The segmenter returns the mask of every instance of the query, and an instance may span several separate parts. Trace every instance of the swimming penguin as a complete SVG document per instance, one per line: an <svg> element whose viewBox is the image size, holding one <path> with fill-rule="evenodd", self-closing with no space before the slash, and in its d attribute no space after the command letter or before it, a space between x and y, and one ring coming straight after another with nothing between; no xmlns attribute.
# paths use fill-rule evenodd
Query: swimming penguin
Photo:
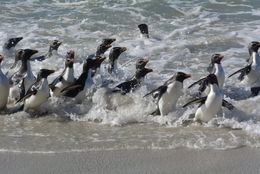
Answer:
<svg viewBox="0 0 260 174"><path fill-rule="evenodd" d="M113 46L111 44L115 41L117 40L114 38L105 38L107 39L103 39L102 43L97 47L97 50L95 55L98 56L102 55L111 47Z"/></svg>
<svg viewBox="0 0 260 174"><path fill-rule="evenodd" d="M110 74L115 71L117 70L117 60L121 53L122 53L128 49L125 47L113 47L110 52L109 55L109 64L108 71Z"/></svg>
<svg viewBox="0 0 260 174"><path fill-rule="evenodd" d="M139 24L138 27L140 31L141 35L141 37L145 38L149 38L149 36L148 25L146 24Z"/></svg>
<svg viewBox="0 0 260 174"><path fill-rule="evenodd" d="M86 59L86 61L83 66L83 71L77 80L72 84L68 86L61 91L61 95L64 96L74 98L79 102L83 100L88 89L94 84L93 81L91 74L92 68L96 66L96 64L103 60L104 56L103 58L95 59Z"/></svg>
<svg viewBox="0 0 260 174"><path fill-rule="evenodd" d="M102 63L106 58L106 56L95 56L93 59L98 61L96 62L94 67L92 69L92 77L94 77L99 71Z"/></svg>
<svg viewBox="0 0 260 174"><path fill-rule="evenodd" d="M176 106L176 104L180 96L182 95L183 83L184 80L191 77L191 75L190 74L186 74L182 72L177 72L177 74L172 77L161 86L150 92L143 97L145 97L149 95L153 95L154 96L152 97L157 99L157 109L150 115L162 115L162 116L166 115L170 112L174 110Z"/></svg>
<svg viewBox="0 0 260 174"><path fill-rule="evenodd" d="M229 77L231 77L236 74L239 73L240 73L239 77L237 78L241 81L245 79L245 76L247 81L251 86L251 96L257 96L260 90L260 57L258 51L258 50L260 46L260 42L252 41L249 46L249 50L250 50L252 59L250 64L243 68L231 74Z"/></svg>
<svg viewBox="0 0 260 174"><path fill-rule="evenodd" d="M4 58L4 56L0 55L0 110L2 110L6 108L6 105L8 101L9 91L10 88L9 84L9 80L8 79L2 71L1 68L1 64Z"/></svg>
<svg viewBox="0 0 260 174"><path fill-rule="evenodd" d="M23 50L18 50L20 56L19 59L22 63L20 68L19 69L19 70L12 75L9 80L10 85L12 86L10 90L10 97L14 99L17 99L23 97L29 88L35 81L36 79L31 70L30 59L32 55L37 53L39 51L30 49L25 49Z"/></svg>
<svg viewBox="0 0 260 174"><path fill-rule="evenodd" d="M10 57L14 55L15 51L14 49L15 47L18 43L19 42L24 38L22 37L17 37L15 38L9 38L5 44L4 42L3 48L3 52L5 55L6 56Z"/></svg>
<svg viewBox="0 0 260 174"><path fill-rule="evenodd" d="M141 68L143 69L138 69L136 72L135 76L130 80L122 83L116 86L114 90L111 92L118 92L120 91L123 95L130 92L135 90L136 88L140 86L141 81L148 73L153 72L153 69L147 68Z"/></svg>
<svg viewBox="0 0 260 174"><path fill-rule="evenodd" d="M224 57L224 55L218 54L213 54L211 59L211 63L208 69L210 72L211 73L215 74L218 80L219 88L222 89L223 89L225 78L225 73L223 68L221 64L221 62ZM207 82L206 77L203 78L195 82L188 87L189 89L197 84L201 85L200 86L199 91L201 92L205 92L207 95L209 92L210 87L209 89Z"/></svg>
<svg viewBox="0 0 260 174"><path fill-rule="evenodd" d="M45 102L46 102L49 97L50 96L48 83L47 78L49 75L55 72L54 70L42 69L41 69L37 76L37 80L36 81L30 88L26 93L24 97L20 98L17 102L23 102L23 104L20 109L26 111L30 109L34 109L38 107Z"/></svg>
<svg viewBox="0 0 260 174"><path fill-rule="evenodd" d="M58 50L58 49L62 43L61 41L55 40L51 42L49 48L48 53L45 54L41 56L35 57L34 57L30 60L34 61L35 60L39 61L42 61L53 56L53 52L57 52Z"/></svg>
<svg viewBox="0 0 260 174"><path fill-rule="evenodd" d="M74 71L73 66L74 62L75 52L71 50L72 51L67 52L67 54L65 64L65 68L61 74L56 78L53 81L49 86L54 96L60 96L61 94L60 95L61 90L70 85L74 83L76 79L75 79L74 75Z"/></svg>
<svg viewBox="0 0 260 174"><path fill-rule="evenodd" d="M219 88L217 76L213 74L211 74L207 76L206 79L210 87L210 91L208 95L204 97L198 98L189 102L182 107L185 107L192 104L200 103L199 107L196 112L195 115L194 121L203 122L207 122L213 118L220 110L221 106L227 107L230 111L231 110L235 107L234 106L225 100L223 99L224 95L221 89Z"/></svg>
<svg viewBox="0 0 260 174"><path fill-rule="evenodd" d="M144 59L145 58L141 58L137 60L136 65L136 70L142 69L145 68L146 65L149 61L150 60L146 58Z"/></svg>

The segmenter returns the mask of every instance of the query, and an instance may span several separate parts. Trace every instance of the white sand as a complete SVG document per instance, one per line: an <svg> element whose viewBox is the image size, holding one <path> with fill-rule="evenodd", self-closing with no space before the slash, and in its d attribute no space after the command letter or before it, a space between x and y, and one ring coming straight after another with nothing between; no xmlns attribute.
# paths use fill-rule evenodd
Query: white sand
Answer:
<svg viewBox="0 0 260 174"><path fill-rule="evenodd" d="M41 154L14 153L6 152L0 153L0 174L82 174L140 174L171 174L175 173L180 174L184 173L201 174L217 174L215 173L224 174L260 174L260 149L241 148L238 149L222 151L212 150L207 150L199 151L186 149L168 150L138 150L116 151L101 151L95 152L73 153Z"/></svg>

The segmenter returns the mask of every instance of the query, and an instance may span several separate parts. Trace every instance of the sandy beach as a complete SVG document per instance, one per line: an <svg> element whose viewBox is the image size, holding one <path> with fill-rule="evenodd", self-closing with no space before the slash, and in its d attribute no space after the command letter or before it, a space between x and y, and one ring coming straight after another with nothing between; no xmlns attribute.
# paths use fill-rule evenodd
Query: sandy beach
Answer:
<svg viewBox="0 0 260 174"><path fill-rule="evenodd" d="M183 174L190 173L197 174L201 174L205 173L218 174L226 173L231 174L260 174L260 149L243 148L235 149L222 151L216 150L202 150L204 151L186 149L166 150L137 150L115 151L78 152L74 153L35 154L2 152L0 155L0 174L49 174L53 173L58 174L60 173L65 174L69 173L86 174L123 174L170 174L174 173Z"/></svg>

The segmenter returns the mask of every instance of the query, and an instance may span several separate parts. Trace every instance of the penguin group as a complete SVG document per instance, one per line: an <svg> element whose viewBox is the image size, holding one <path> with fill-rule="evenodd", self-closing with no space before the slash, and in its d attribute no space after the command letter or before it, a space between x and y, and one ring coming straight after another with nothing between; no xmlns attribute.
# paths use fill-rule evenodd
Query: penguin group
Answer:
<svg viewBox="0 0 260 174"><path fill-rule="evenodd" d="M48 76L53 75L55 71L51 69L40 69L36 76L32 70L30 61L45 61L53 59L53 52L57 52L62 43L61 41L55 40L51 42L47 53L40 56L35 56L38 50L30 49L21 49L15 50L15 47L24 37L9 38L3 46L3 53L0 57L0 111L6 111L8 103L13 102L20 106L17 111L24 111L33 110L39 107L48 100L49 97L73 98L78 102L82 102L95 86L94 80L98 74L108 77L115 77L118 72L118 59L123 52L127 51L127 47L113 47L111 44L117 40L114 38L106 38L98 45L95 53L85 59L81 66L82 70L80 75L76 77L74 72L75 54L75 50L69 50L64 58L64 69L50 84L48 81ZM224 94L223 89L225 82L225 72L221 62L225 57L221 54L212 54L210 65L208 68L208 75L191 84L188 88L189 89L199 84L198 92L195 97L182 106L186 107L192 104L199 104L194 116L193 121L202 122L208 122L220 112L222 106L230 110L235 109L233 105L224 99ZM155 89L143 96L146 97L150 96L155 99L157 107L150 115L159 115L164 116L175 110L179 98L184 94L183 89L183 83L193 75L183 72L176 72L171 78ZM253 41L248 46L250 58L244 67L232 73L229 78L239 73L238 80L247 80L251 88L251 97L257 96L260 90L260 58L258 52L260 46L260 42ZM141 86L143 80L147 74L153 72L153 69L145 67L150 60L146 58L137 58L135 66L135 72L132 77L114 86L110 94L117 93L124 95L135 91ZM138 25L141 35L145 39L150 39L147 24ZM2 72L1 65L5 57L13 59L13 64L8 67L6 73ZM103 62L106 62L106 71L101 74L100 69ZM104 54L110 49L108 59ZM106 83L113 83L113 81L106 81Z"/></svg>

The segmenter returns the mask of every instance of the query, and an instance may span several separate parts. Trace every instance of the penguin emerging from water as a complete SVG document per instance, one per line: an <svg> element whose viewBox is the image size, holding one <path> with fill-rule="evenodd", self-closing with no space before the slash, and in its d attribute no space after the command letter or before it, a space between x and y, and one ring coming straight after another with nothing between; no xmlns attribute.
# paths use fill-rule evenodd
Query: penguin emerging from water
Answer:
<svg viewBox="0 0 260 174"><path fill-rule="evenodd" d="M214 54L211 59L211 63L208 69L210 73L211 73L215 74L218 80L219 88L222 89L223 89L224 84L225 80L225 73L223 68L221 64L221 62L224 57L224 55L218 54ZM203 78L195 82L188 87L189 89L197 84L199 84L200 85L199 90L201 93L204 92L208 95L210 87L209 89L207 82L206 77Z"/></svg>
<svg viewBox="0 0 260 174"><path fill-rule="evenodd" d="M229 78L238 73L240 73L239 77L237 78L241 81L245 79L246 76L246 79L251 86L251 96L257 96L260 90L260 57L258 51L258 50L260 46L260 42L254 41L250 43L249 48L249 53L251 53L251 63L245 67L233 73L229 76Z"/></svg>
<svg viewBox="0 0 260 174"><path fill-rule="evenodd" d="M51 74L55 72L54 70L42 69L41 69L37 76L37 80L36 81L30 88L26 93L24 97L20 98L17 102L23 102L23 104L20 109L26 111L30 109L34 109L38 107L42 104L46 102L50 95L49 91L50 91L48 84L48 82L47 77Z"/></svg>
<svg viewBox="0 0 260 174"><path fill-rule="evenodd" d="M58 49L62 43L61 41L55 40L51 42L49 48L48 53L45 54L41 56L35 57L34 57L30 60L34 61L35 60L39 61L42 61L53 56L53 52L57 52L58 50Z"/></svg>
<svg viewBox="0 0 260 174"><path fill-rule="evenodd" d="M120 90L121 94L125 95L125 94L135 90L136 88L140 86L141 81L148 73L153 72L153 69L147 68L141 68L143 69L138 69L136 72L134 77L130 80L122 83L116 86L114 90L111 92L119 92Z"/></svg>
<svg viewBox="0 0 260 174"><path fill-rule="evenodd" d="M108 71L111 75L111 73L117 71L117 62L118 58L120 55L122 53L128 49L125 47L113 47L110 52L109 55L109 64Z"/></svg>
<svg viewBox="0 0 260 174"><path fill-rule="evenodd" d="M77 101L82 101L85 97L85 95L88 89L91 88L94 83L93 84L92 73L91 75L92 69L93 67L97 66L98 63L104 61L105 57L101 57L98 59L87 59L83 66L83 71L77 80L72 84L68 86L61 91L62 96L70 97L72 98L76 98Z"/></svg>
<svg viewBox="0 0 260 174"><path fill-rule="evenodd" d="M145 68L146 65L149 61L149 59L145 58L141 58L137 60L136 65L136 70L139 70Z"/></svg>
<svg viewBox="0 0 260 174"><path fill-rule="evenodd" d="M115 41L117 40L114 38L105 38L107 39L103 39L102 43L98 46L96 52L95 56L99 56L104 54L108 49L112 47L112 46L111 44Z"/></svg>
<svg viewBox="0 0 260 174"><path fill-rule="evenodd" d="M138 27L140 31L142 39L143 38L149 38L149 36L148 25L146 24L139 24Z"/></svg>
<svg viewBox="0 0 260 174"><path fill-rule="evenodd" d="M24 38L22 37L18 37L14 38L10 38L7 40L8 41L4 43L3 48L3 54L6 56L10 57L14 55L15 54L15 50L14 49L17 44Z"/></svg>
<svg viewBox="0 0 260 174"><path fill-rule="evenodd" d="M145 97L151 95L153 96L153 98L157 99L157 109L150 115L162 115L162 116L166 115L170 112L174 110L176 106L176 104L180 96L182 95L183 83L184 80L191 77L191 75L190 74L186 74L182 72L177 72L177 74L172 77L161 86L160 86L154 90L153 90L144 96Z"/></svg>
<svg viewBox="0 0 260 174"><path fill-rule="evenodd" d="M6 105L8 101L9 91L10 87L9 85L9 81L8 79L2 71L1 68L1 64L4 58L4 56L0 55L0 111L6 108Z"/></svg>
<svg viewBox="0 0 260 174"><path fill-rule="evenodd" d="M22 61L21 66L17 72L16 72L10 77L9 82L12 87L11 86L10 93L10 97L14 99L17 99L23 97L32 84L34 83L36 79L32 72L31 68L30 61L31 56L39 52L37 50L27 49L22 49L17 51L19 55L19 57L18 59Z"/></svg>
<svg viewBox="0 0 260 174"><path fill-rule="evenodd" d="M53 81L49 86L54 96L60 96L61 94L61 90L74 83L76 79L75 80L74 74L74 70L73 66L75 58L75 52L71 50L72 51L67 52L67 54L65 62L65 68L61 74L56 78Z"/></svg>
<svg viewBox="0 0 260 174"><path fill-rule="evenodd" d="M208 95L204 97L198 98L189 102L182 107L185 107L192 104L200 103L199 107L196 112L195 115L194 121L203 122L207 122L210 120L220 111L221 107L222 106L226 107L230 110L231 110L235 107L234 106L225 100L223 99L224 95L221 89L219 88L217 76L213 74L211 74L206 77L206 78L208 85L209 83L210 91Z"/></svg>

